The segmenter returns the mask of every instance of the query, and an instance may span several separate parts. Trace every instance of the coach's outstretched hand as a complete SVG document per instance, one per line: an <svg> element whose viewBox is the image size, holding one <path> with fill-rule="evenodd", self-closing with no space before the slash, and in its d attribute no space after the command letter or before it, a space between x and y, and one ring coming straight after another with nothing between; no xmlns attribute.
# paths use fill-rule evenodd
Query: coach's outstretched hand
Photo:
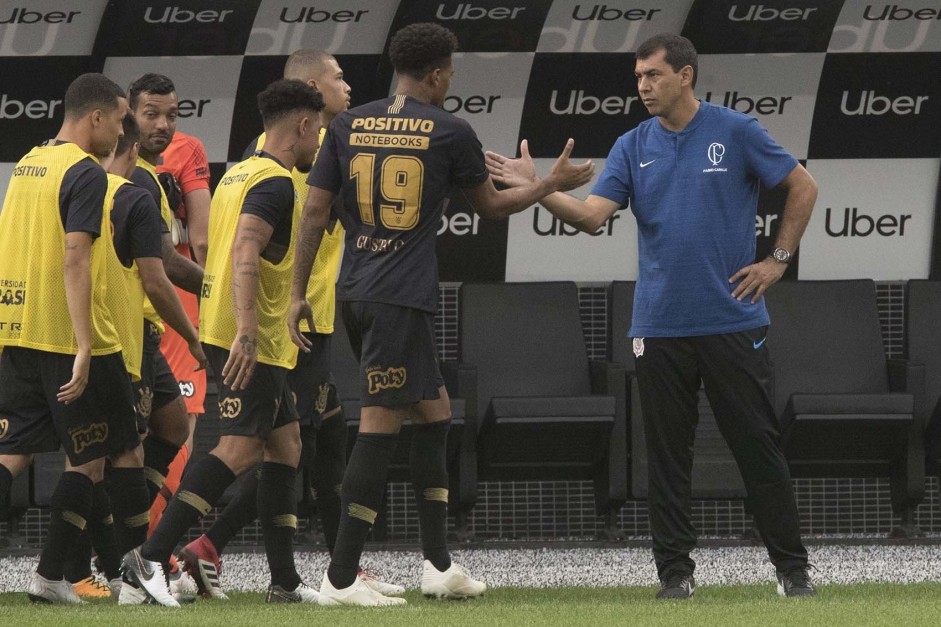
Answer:
<svg viewBox="0 0 941 627"><path fill-rule="evenodd" d="M574 139L569 138L561 154L557 159L550 173L550 177L556 177L559 183L558 191L566 192L586 184L594 177L594 163L589 160L582 164L576 165L569 160L574 144ZM528 158L529 162L532 163L532 159ZM527 145L527 158L529 156Z"/></svg>
<svg viewBox="0 0 941 627"><path fill-rule="evenodd" d="M511 159L491 151L485 152L485 161L489 172L493 180L508 187L516 187L530 184L537 179L535 166L528 148L528 141L524 139L520 145L521 158ZM568 191L586 184L593 178L595 166L590 160L578 165L572 164L569 159L574 145L574 140L570 138L566 143L562 153L553 166L550 176L556 176L559 181L558 191Z"/></svg>

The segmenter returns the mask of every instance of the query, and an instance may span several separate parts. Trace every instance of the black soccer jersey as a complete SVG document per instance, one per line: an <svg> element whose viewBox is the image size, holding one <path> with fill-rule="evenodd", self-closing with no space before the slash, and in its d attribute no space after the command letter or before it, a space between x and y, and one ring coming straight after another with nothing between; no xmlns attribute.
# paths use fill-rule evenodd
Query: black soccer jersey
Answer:
<svg viewBox="0 0 941 627"><path fill-rule="evenodd" d="M135 259L146 257L162 258L161 238L162 234L161 222L157 208L150 193L143 189L131 184L124 184L115 192L114 203L110 216L114 231L113 235L114 245L118 258L125 267L130 267Z"/></svg>
<svg viewBox="0 0 941 627"><path fill-rule="evenodd" d="M308 181L310 185L336 193L339 201L333 205L346 232L344 257L336 294L340 300L383 302L435 312L437 307L438 274L435 242L444 209L454 187L474 188L489 178L480 142L468 123L441 109L399 94L339 114L330 125Z"/></svg>

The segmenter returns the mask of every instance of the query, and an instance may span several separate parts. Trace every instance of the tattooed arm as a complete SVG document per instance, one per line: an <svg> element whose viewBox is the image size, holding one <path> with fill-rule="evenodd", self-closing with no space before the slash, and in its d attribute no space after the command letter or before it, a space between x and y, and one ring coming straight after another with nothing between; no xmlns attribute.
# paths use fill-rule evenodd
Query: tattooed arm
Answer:
<svg viewBox="0 0 941 627"><path fill-rule="evenodd" d="M324 231L328 224L330 215L330 208L335 195L326 190L311 186L304 206L297 239L291 293L291 304L289 312L288 324L292 341L304 352L310 352L311 343L300 331L299 323L303 319L307 319L310 330L315 328L310 306L306 298L307 288L313 264L321 243Z"/></svg>
<svg viewBox="0 0 941 627"><path fill-rule="evenodd" d="M222 371L225 384L233 389L245 389L251 379L257 360L256 348L257 332L257 323L256 300L258 288L261 253L269 242L274 230L271 224L254 215L242 213L239 217L232 253L232 282L233 302L237 325L236 336L231 348L229 357Z"/></svg>

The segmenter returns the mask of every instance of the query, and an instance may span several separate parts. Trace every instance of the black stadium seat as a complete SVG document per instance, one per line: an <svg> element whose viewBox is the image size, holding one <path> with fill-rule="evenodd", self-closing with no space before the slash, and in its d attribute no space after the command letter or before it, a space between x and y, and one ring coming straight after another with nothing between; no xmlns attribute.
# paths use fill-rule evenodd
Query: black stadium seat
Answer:
<svg viewBox="0 0 941 627"><path fill-rule="evenodd" d="M923 363L925 367L925 391L923 403L916 403L916 412L924 416L926 426L925 435L925 448L926 472L932 475L941 477L941 281L911 280L906 284L905 307L905 357L909 360Z"/></svg>
<svg viewBox="0 0 941 627"><path fill-rule="evenodd" d="M570 282L539 283L464 283L459 291L459 339L460 363L476 368L478 389L476 398L481 420L479 446L481 480L593 480L597 513L605 518L604 534L616 534L615 518L627 495L626 462L626 399L623 369L605 362L588 362L580 316L577 286Z"/></svg>
<svg viewBox="0 0 941 627"><path fill-rule="evenodd" d="M898 536L918 533L911 522L911 514L924 495L924 417L915 411L916 402L923 402L924 365L885 357L874 282L867 280L781 282L770 289L766 296L772 322L767 339L775 364L775 408L781 422L783 445L794 477L890 477L892 510L902 517L902 525L892 532Z"/></svg>

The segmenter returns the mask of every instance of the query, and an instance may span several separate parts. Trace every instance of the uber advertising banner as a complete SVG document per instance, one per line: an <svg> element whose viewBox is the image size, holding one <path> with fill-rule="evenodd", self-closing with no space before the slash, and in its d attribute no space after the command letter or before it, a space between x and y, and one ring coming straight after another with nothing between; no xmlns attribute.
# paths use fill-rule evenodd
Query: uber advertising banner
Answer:
<svg viewBox="0 0 941 627"><path fill-rule="evenodd" d="M398 5L397 0L320 0L316 2L293 2L286 0L261 0L249 39L246 55L288 55L295 50L303 48L325 49L336 55L364 54L379 54L383 51L392 18Z"/></svg>
<svg viewBox="0 0 941 627"><path fill-rule="evenodd" d="M871 278L877 280L897 280L928 277L934 215L935 189L939 171L938 159L834 159L808 161L808 169L818 182L820 190L815 210L803 239L799 279Z"/></svg>
<svg viewBox="0 0 941 627"><path fill-rule="evenodd" d="M91 54L102 16L108 0L28 0L20 2L5 2L0 5L0 56L82 56Z"/></svg>
<svg viewBox="0 0 941 627"><path fill-rule="evenodd" d="M547 173L568 137L576 139L574 159L594 159L599 169L616 139L650 117L637 93L634 69L636 48L654 33L671 32L687 35L700 52L697 97L756 118L782 146L805 163L820 185L820 198L801 247L785 275L790 278L869 277L890 280L927 276L934 242L941 148L941 6L934 0L366 0L21 0L0 3L0 193L4 194L13 164L34 145L54 135L62 122L65 88L81 72L103 71L123 86L147 71L164 73L176 83L181 105L178 129L201 138L207 149L214 183L262 129L256 105L257 93L282 74L287 55L300 48L323 49L336 56L352 89L353 106L390 94L396 84L387 53L390 36L405 24L430 20L454 30L461 44L445 109L471 123L484 149L517 156L520 139L527 138L539 170ZM636 277L636 225L629 209L620 211L594 235L575 233L537 204L506 221L491 222L476 215L461 192L454 195L438 228L441 280L556 280L604 281ZM755 223L757 256L769 253L783 218L784 192L762 189ZM573 193L585 198L591 184Z"/></svg>

